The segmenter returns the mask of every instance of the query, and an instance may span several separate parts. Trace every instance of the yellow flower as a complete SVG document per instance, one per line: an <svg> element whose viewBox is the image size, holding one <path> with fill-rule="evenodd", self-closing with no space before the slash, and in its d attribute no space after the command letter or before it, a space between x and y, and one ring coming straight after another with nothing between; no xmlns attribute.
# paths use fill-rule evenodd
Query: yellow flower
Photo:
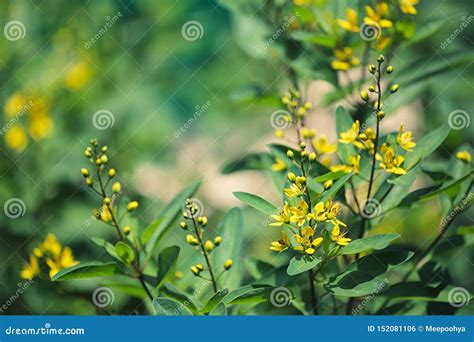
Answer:
<svg viewBox="0 0 474 342"><path fill-rule="evenodd" d="M20 276L24 279L32 279L40 273L40 270L38 260L34 255L30 255L30 263L25 264L22 269L20 273Z"/></svg>
<svg viewBox="0 0 474 342"><path fill-rule="evenodd" d="M417 13L417 9L416 11L415 5L419 3L419 0L400 0L400 8L403 13L407 14L416 15Z"/></svg>
<svg viewBox="0 0 474 342"><path fill-rule="evenodd" d="M283 161L283 160L277 158L275 162L272 166L271 169L276 172L282 171L286 169L286 165Z"/></svg>
<svg viewBox="0 0 474 342"><path fill-rule="evenodd" d="M17 115L23 111L27 103L27 97L22 94L23 93L17 92L8 98L4 106L4 111L7 118L11 118Z"/></svg>
<svg viewBox="0 0 474 342"><path fill-rule="evenodd" d="M50 111L50 107L48 101L43 97L35 95L32 95L31 107L29 110L29 114L32 119L34 118L38 118L48 116Z"/></svg>
<svg viewBox="0 0 474 342"><path fill-rule="evenodd" d="M274 251L281 252L289 248L290 244L289 239L287 234L283 229L281 232L281 238L280 240L271 242L271 245L270 249Z"/></svg>
<svg viewBox="0 0 474 342"><path fill-rule="evenodd" d="M55 257L57 257L61 252L62 247L55 235L50 233L51 234L48 234L45 240L41 245L41 249L50 256Z"/></svg>
<svg viewBox="0 0 474 342"><path fill-rule="evenodd" d="M306 127L302 127L300 131L303 138L305 139L309 139L314 138L316 134L316 130L315 129L311 129Z"/></svg>
<svg viewBox="0 0 474 342"><path fill-rule="evenodd" d="M49 271L50 278L51 278L62 269L73 266L79 263L75 260L74 259L71 247L65 247L56 258L52 259L53 258L49 258L45 261L50 268L50 273Z"/></svg>
<svg viewBox="0 0 474 342"><path fill-rule="evenodd" d="M46 115L42 115L40 116L34 116L30 118L29 127L29 131L32 137L37 140L42 139L49 135L53 126L53 123L50 117Z"/></svg>
<svg viewBox="0 0 474 342"><path fill-rule="evenodd" d="M354 144L357 148L362 149L366 148L365 147L363 143L359 141L360 135L360 124L359 120L356 120L348 130L340 133L340 138L338 141L344 144L350 144L350 143Z"/></svg>
<svg viewBox="0 0 474 342"><path fill-rule="evenodd" d="M299 227L303 226L306 221L308 214L308 205L305 200L300 200L300 201L297 207L290 207L291 217L289 222L296 223Z"/></svg>
<svg viewBox="0 0 474 342"><path fill-rule="evenodd" d="M315 206L313 214L309 214L307 218L312 219L318 222L327 222L327 221L331 222L335 225L339 225L346 226L346 224L338 220L337 217L341 210L339 203L334 203L330 197L325 203L319 201Z"/></svg>
<svg viewBox="0 0 474 342"><path fill-rule="evenodd" d="M364 23L367 25L383 28L388 28L393 26L393 24L390 20L382 18L388 13L388 4L384 2L377 4L375 9L369 6L365 6L366 13L367 15L364 19Z"/></svg>
<svg viewBox="0 0 474 342"><path fill-rule="evenodd" d="M129 202L127 206L127 210L130 212L136 210L139 206L139 202L137 201L132 201L130 202Z"/></svg>
<svg viewBox="0 0 474 342"><path fill-rule="evenodd" d="M293 0L293 3L297 6L309 6L311 4L312 0Z"/></svg>
<svg viewBox="0 0 474 342"><path fill-rule="evenodd" d="M346 233L341 233L341 231L339 225L335 225L332 230L331 235L331 240L337 243L338 245L345 246L349 244L351 240L350 238L345 237Z"/></svg>
<svg viewBox="0 0 474 342"><path fill-rule="evenodd" d="M471 154L466 150L462 151L460 151L456 153L456 158L459 160L469 163L471 162L472 158Z"/></svg>
<svg viewBox="0 0 474 342"><path fill-rule="evenodd" d="M384 50L390 42L391 40L392 39L388 36L384 36L386 37L380 37L377 41L377 46L376 44L377 49L382 50Z"/></svg>
<svg viewBox="0 0 474 342"><path fill-rule="evenodd" d="M99 212L100 214L100 220L107 223L108 222L112 221L112 214L108 206L104 204L100 210Z"/></svg>
<svg viewBox="0 0 474 342"><path fill-rule="evenodd" d="M416 143L412 141L412 132L409 131L403 132L403 123L401 123L397 137L397 143L400 147L409 152L411 152L416 145Z"/></svg>
<svg viewBox="0 0 474 342"><path fill-rule="evenodd" d="M349 157L349 165L345 165L339 164L341 165L335 165L330 167L331 171L335 172L342 171L346 173L354 172L355 174L359 174L360 170L360 161L361 157L362 156L358 155L357 156L353 156Z"/></svg>
<svg viewBox="0 0 474 342"><path fill-rule="evenodd" d="M23 127L18 124L17 124L8 129L5 135L5 139L7 146L14 150L18 152L21 152L27 147L28 143L28 137L25 130L24 131Z"/></svg>
<svg viewBox="0 0 474 342"><path fill-rule="evenodd" d="M284 191L285 195L289 198L291 198L303 195L304 191L300 184L293 184L288 188L284 189Z"/></svg>
<svg viewBox="0 0 474 342"><path fill-rule="evenodd" d="M291 214L289 205L285 202L283 209L280 214L276 215L271 215L271 216L276 222L271 223L270 225L273 226L281 226L281 225L290 223Z"/></svg>
<svg viewBox="0 0 474 342"><path fill-rule="evenodd" d="M64 80L66 87L72 90L77 90L83 88L89 81L92 75L91 67L85 62L81 61L72 65L67 72Z"/></svg>
<svg viewBox="0 0 474 342"><path fill-rule="evenodd" d="M358 14L357 13L354 9L350 8L348 8L346 12L346 16L347 20L340 19L336 19L336 23L343 28L348 31L355 32L359 32L358 18Z"/></svg>
<svg viewBox="0 0 474 342"><path fill-rule="evenodd" d="M314 148L319 155L324 154L333 154L337 149L337 145L335 144L329 144L328 141L327 137L325 135L321 135L318 139L313 139L312 144Z"/></svg>
<svg viewBox="0 0 474 342"><path fill-rule="evenodd" d="M314 247L319 246L322 242L324 238L320 237L313 239L314 230L311 226L307 226L301 230L300 234L294 234L295 241L301 245L294 247L294 250L302 252L306 254L310 255L314 254L315 250Z"/></svg>
<svg viewBox="0 0 474 342"><path fill-rule="evenodd" d="M344 49L340 50L337 49L333 51L336 58L336 59L331 62L331 67L336 70L348 70L351 66L355 66L359 64L359 59L353 56L353 52L352 48L346 47Z"/></svg>
<svg viewBox="0 0 474 342"><path fill-rule="evenodd" d="M378 154L377 153L376 157L380 162L380 167L390 173L393 173L398 175L402 175L406 174L406 170L401 166L404 161L404 157L400 155L398 156L395 155L395 150L391 147L386 144L382 144L381 150L383 157Z"/></svg>

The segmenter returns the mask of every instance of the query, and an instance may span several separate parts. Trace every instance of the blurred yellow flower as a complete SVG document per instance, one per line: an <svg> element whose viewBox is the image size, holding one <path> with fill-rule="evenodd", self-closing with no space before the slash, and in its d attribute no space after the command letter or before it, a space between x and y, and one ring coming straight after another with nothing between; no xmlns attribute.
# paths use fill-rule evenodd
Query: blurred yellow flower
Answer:
<svg viewBox="0 0 474 342"><path fill-rule="evenodd" d="M328 139L327 139L326 135L322 135L318 138L313 140L312 144L314 148L319 155L324 154L333 154L337 149L337 145L328 143Z"/></svg>
<svg viewBox="0 0 474 342"><path fill-rule="evenodd" d="M359 32L358 18L358 14L357 13L354 9L350 8L348 8L346 12L346 18L347 20L340 19L336 19L336 23L343 28L348 31L355 32Z"/></svg>
<svg viewBox="0 0 474 342"><path fill-rule="evenodd" d="M74 259L72 251L73 250L69 247L65 247L65 248L61 250L59 254L53 259L49 257L46 261L47 265L51 268L49 273L51 279L57 272L58 272L62 269L76 265L78 262Z"/></svg>
<svg viewBox="0 0 474 342"><path fill-rule="evenodd" d="M284 192L287 197L291 198L303 195L304 192L302 187L300 186L302 185L293 184L288 188L284 189Z"/></svg>
<svg viewBox="0 0 474 342"><path fill-rule="evenodd" d="M459 160L469 163L472 161L472 157L470 153L466 150L462 151L460 151L456 153L456 158Z"/></svg>
<svg viewBox="0 0 474 342"><path fill-rule="evenodd" d="M286 165L283 161L283 160L277 158L275 162L272 166L271 169L276 172L282 171L286 169Z"/></svg>
<svg viewBox="0 0 474 342"><path fill-rule="evenodd" d="M61 245L57 239L55 235L50 233L51 234L48 234L45 240L41 246L40 249L49 255L56 257L60 254L62 246Z"/></svg>
<svg viewBox="0 0 474 342"><path fill-rule="evenodd" d="M20 273L20 276L24 279L32 279L40 273L39 263L37 257L31 254L30 259L30 263L25 264L22 269Z"/></svg>
<svg viewBox="0 0 474 342"><path fill-rule="evenodd" d="M380 2L375 8L375 9L369 6L365 6L366 14L367 15L364 19L364 23L367 25L383 28L388 28L393 26L392 21L383 18L388 12L388 4L385 2Z"/></svg>
<svg viewBox="0 0 474 342"><path fill-rule="evenodd" d="M341 231L339 225L335 225L332 230L331 235L331 240L335 242L336 242L336 244L343 246L345 246L349 244L351 240L350 238L345 237L346 233L341 233Z"/></svg>
<svg viewBox="0 0 474 342"><path fill-rule="evenodd" d="M53 123L52 119L48 116L47 115L44 115L40 116L34 116L30 118L29 127L28 125L29 131L30 133L33 138L37 140L42 139L49 135L52 131Z"/></svg>
<svg viewBox="0 0 474 342"><path fill-rule="evenodd" d="M400 0L400 8L403 13L407 14L416 15L417 13L417 9L416 11L415 5L419 3L419 0Z"/></svg>
<svg viewBox="0 0 474 342"><path fill-rule="evenodd" d="M26 96L20 92L16 92L18 93L15 93L7 99L5 104L4 107L4 111L7 118L11 118L15 116L23 110L27 104L28 100Z"/></svg>
<svg viewBox="0 0 474 342"><path fill-rule="evenodd" d="M5 135L5 141L7 146L12 149L18 152L21 152L27 147L28 143L28 137L25 130L24 129L21 125L17 124L16 124L9 129L8 129Z"/></svg>
<svg viewBox="0 0 474 342"><path fill-rule="evenodd" d="M342 165L344 164L335 165L330 167L331 171L335 172L342 171L346 173L354 172L355 174L359 174L360 170L360 161L361 157L362 156L358 155L357 156L353 156L349 157L349 165Z"/></svg>
<svg viewBox="0 0 474 342"><path fill-rule="evenodd" d="M385 143L381 146L381 150L383 157L378 154L377 153L376 157L380 162L380 167L390 173L393 173L398 175L402 175L406 174L406 170L401 166L405 159L403 156L395 154L395 150L390 146Z"/></svg>
<svg viewBox="0 0 474 342"><path fill-rule="evenodd" d="M397 143L400 147L409 152L413 151L413 149L416 145L416 144L412 139L412 132L409 131L403 132L403 123L401 123L399 129L397 137Z"/></svg>
<svg viewBox="0 0 474 342"><path fill-rule="evenodd" d="M291 214L289 205L286 201L281 212L277 215L271 215L271 218L277 221L270 224L272 226L280 226L284 224L290 223Z"/></svg>
<svg viewBox="0 0 474 342"><path fill-rule="evenodd" d="M85 62L81 61L72 65L67 72L64 80L66 87L72 90L78 90L84 87L88 83L92 76L92 71L90 65Z"/></svg>
<svg viewBox="0 0 474 342"><path fill-rule="evenodd" d="M311 4L312 0L293 0L293 3L297 6L309 6Z"/></svg>
<svg viewBox="0 0 474 342"><path fill-rule="evenodd" d="M336 70L347 70L352 66L360 65L359 64L359 59L353 56L353 52L352 48L346 47L341 50L338 49L334 50L334 54L336 58L336 59L331 62L331 67Z"/></svg>
<svg viewBox="0 0 474 342"><path fill-rule="evenodd" d="M281 252L287 249L290 245L289 239L287 234L283 229L281 232L281 238L277 241L275 241L271 242L271 246L270 249L274 251Z"/></svg>

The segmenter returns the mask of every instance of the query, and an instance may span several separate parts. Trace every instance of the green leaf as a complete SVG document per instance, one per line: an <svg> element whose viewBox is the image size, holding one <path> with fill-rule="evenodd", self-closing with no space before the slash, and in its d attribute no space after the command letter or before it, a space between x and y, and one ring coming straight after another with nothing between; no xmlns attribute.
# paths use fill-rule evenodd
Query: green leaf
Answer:
<svg viewBox="0 0 474 342"><path fill-rule="evenodd" d="M183 204L186 199L191 197L197 190L200 184L200 181L198 181L186 188L175 197L158 215L159 219L150 225L154 225L153 232L148 232L149 237L145 248L148 256L151 256L153 252L157 247L160 241L165 235L170 228L172 224L180 214L182 209L181 209ZM148 229L144 230L147 231Z"/></svg>
<svg viewBox="0 0 474 342"><path fill-rule="evenodd" d="M346 183L353 175L353 173L350 173L346 174L337 180L333 185L333 186L324 192L322 198L320 200L324 202L330 198L333 198L338 194L339 190L343 189Z"/></svg>
<svg viewBox="0 0 474 342"><path fill-rule="evenodd" d="M141 241L143 245L146 245L158 226L160 225L163 220L163 217L156 219L152 224L151 224L146 227L141 235Z"/></svg>
<svg viewBox="0 0 474 342"><path fill-rule="evenodd" d="M272 286L264 285L248 285L240 288L236 290L231 292L224 298L223 303L227 305L246 304L257 304L263 302L268 301L270 292L273 288Z"/></svg>
<svg viewBox="0 0 474 342"><path fill-rule="evenodd" d="M84 262L61 270L52 277L52 281L59 281L77 279L81 279L97 277L114 275L115 274L119 274L115 263L88 262Z"/></svg>
<svg viewBox="0 0 474 342"><path fill-rule="evenodd" d="M251 257L246 258L245 263L247 271L254 279L258 279L262 278L265 274L267 274L275 269L275 266L265 261L258 259L254 257L250 256Z"/></svg>
<svg viewBox="0 0 474 342"><path fill-rule="evenodd" d="M180 251L180 248L177 246L169 246L171 247L164 248L161 252L158 257L158 266L157 283L158 283L157 287L160 288L167 279L172 273L176 265Z"/></svg>
<svg viewBox="0 0 474 342"><path fill-rule="evenodd" d="M413 151L407 154L405 162L403 166L408 170L412 168L421 160L422 160L436 150L442 143L448 135L450 131L450 127L446 124L428 133L422 138L419 141Z"/></svg>
<svg viewBox="0 0 474 342"><path fill-rule="evenodd" d="M291 37L296 40L318 45L329 48L334 48L336 44L336 40L334 37L318 33L309 32L303 31L296 31L291 33Z"/></svg>
<svg viewBox="0 0 474 342"><path fill-rule="evenodd" d="M338 253L345 255L352 254L356 254L374 249L379 250L386 248L392 241L400 237L400 234L379 234L371 236L352 241L346 246L341 249Z"/></svg>
<svg viewBox="0 0 474 342"><path fill-rule="evenodd" d="M291 259L289 264L287 270L288 275L293 276L304 272L314 268L315 267L321 263L322 259L317 257L303 256L300 255L296 256Z"/></svg>
<svg viewBox="0 0 474 342"><path fill-rule="evenodd" d="M198 313L197 307L201 305L197 299L195 295L197 295L197 291L196 289L194 295L191 296L185 293L172 284L165 282L160 289L160 294L172 299L180 303L188 308L192 313Z"/></svg>
<svg viewBox="0 0 474 342"><path fill-rule="evenodd" d="M223 287L231 289L240 286L243 269L243 258L241 257L243 238L243 218L242 211L238 208L232 208L225 216L216 231L216 235L220 235L222 238L222 242L220 246L213 251L212 262L215 272L219 273L223 268L225 260L229 259L233 259L233 265L231 269L227 271L220 277L219 282Z"/></svg>
<svg viewBox="0 0 474 342"><path fill-rule="evenodd" d="M154 305L156 315L163 316L193 316L192 312L188 310L186 306L172 299L164 297L159 297L153 300L153 307Z"/></svg>
<svg viewBox="0 0 474 342"><path fill-rule="evenodd" d="M219 291L212 296L201 311L200 312L205 314L210 312L216 308L223 300L226 295L230 292L226 289L223 290Z"/></svg>
<svg viewBox="0 0 474 342"><path fill-rule="evenodd" d="M330 172L320 176L314 178L313 180L316 182L322 183L329 180L336 180L340 178L345 175L345 172L341 171L336 171L338 172Z"/></svg>
<svg viewBox="0 0 474 342"><path fill-rule="evenodd" d="M336 110L336 127L337 137L339 137L342 132L346 131L352 127L353 120L346 108L339 106ZM340 158L343 163L348 164L349 162L349 157L355 155L356 153L354 146L351 144L344 144L338 141L338 154Z"/></svg>
<svg viewBox="0 0 474 342"><path fill-rule="evenodd" d="M224 316L228 315L228 313L227 308L224 303L221 303L215 307L209 314L209 316Z"/></svg>
<svg viewBox="0 0 474 342"><path fill-rule="evenodd" d="M130 265L135 258L135 254L132 248L127 244L121 241L119 241L115 246L115 250L120 259L125 263L129 265Z"/></svg>
<svg viewBox="0 0 474 342"><path fill-rule="evenodd" d="M250 170L267 170L267 162L268 158L274 159L269 153L251 153L235 160L225 165L221 171L221 174L229 174L241 171Z"/></svg>
<svg viewBox="0 0 474 342"><path fill-rule="evenodd" d="M381 294L381 296L399 300L426 301L435 302L439 302L450 303L449 296L450 291L455 291L453 286L449 286L443 289L430 287L425 284L421 282L405 282L401 283L395 284ZM474 298L469 294L470 298Z"/></svg>
<svg viewBox="0 0 474 342"><path fill-rule="evenodd" d="M264 199L256 195L250 193L244 192L233 192L234 196L241 201L269 216L278 213L278 210L276 206Z"/></svg>
<svg viewBox="0 0 474 342"><path fill-rule="evenodd" d="M120 261L121 260L117 254L115 250L115 249L114 245L107 241L103 239L96 237L92 237L91 240L97 245L104 248L109 255L115 259Z"/></svg>

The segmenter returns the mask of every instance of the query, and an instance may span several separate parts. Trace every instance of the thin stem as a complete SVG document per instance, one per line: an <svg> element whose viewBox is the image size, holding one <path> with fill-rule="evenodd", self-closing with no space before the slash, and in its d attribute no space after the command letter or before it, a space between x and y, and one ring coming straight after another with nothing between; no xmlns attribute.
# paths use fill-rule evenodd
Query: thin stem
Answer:
<svg viewBox="0 0 474 342"><path fill-rule="evenodd" d="M310 287L311 303L311 304L313 315L318 315L318 300L316 294L313 277L313 271L311 268L308 272L308 279Z"/></svg>
<svg viewBox="0 0 474 342"><path fill-rule="evenodd" d="M217 282L212 269L209 256L206 251L203 244L202 239L202 237L198 230L197 224L193 215L194 214L191 214L191 218L193 223L193 227L197 236L198 242L205 259L211 278L212 283L214 292L217 293L218 291Z"/></svg>
<svg viewBox="0 0 474 342"><path fill-rule="evenodd" d="M139 280L142 286L147 294L147 295L152 302L154 300L153 296L149 290L147 286L142 273L140 273L138 277Z"/></svg>

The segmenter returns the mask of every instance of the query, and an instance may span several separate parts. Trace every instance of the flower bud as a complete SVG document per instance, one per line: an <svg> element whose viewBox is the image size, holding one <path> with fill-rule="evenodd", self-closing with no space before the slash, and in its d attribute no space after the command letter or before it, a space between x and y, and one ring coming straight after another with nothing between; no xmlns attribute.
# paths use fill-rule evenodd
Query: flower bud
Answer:
<svg viewBox="0 0 474 342"><path fill-rule="evenodd" d="M181 221L179 225L180 225L180 227L184 230L186 230L188 227L187 223L185 221Z"/></svg>
<svg viewBox="0 0 474 342"><path fill-rule="evenodd" d="M214 244L217 246L219 246L222 242L222 237L220 236L216 236L214 240Z"/></svg>
<svg viewBox="0 0 474 342"><path fill-rule="evenodd" d="M86 177L85 179L85 183L89 186L92 186L94 182L93 178L89 176L90 177Z"/></svg>
<svg viewBox="0 0 474 342"><path fill-rule="evenodd" d="M276 138L284 138L285 135L283 130L278 129L274 131L274 134Z"/></svg>
<svg viewBox="0 0 474 342"><path fill-rule="evenodd" d="M303 140L302 143L301 141L299 145L301 149L305 149L306 148L306 144Z"/></svg>
<svg viewBox="0 0 474 342"><path fill-rule="evenodd" d="M392 73L394 69L393 66L388 66L386 69L386 73L389 74L391 74Z"/></svg>
<svg viewBox="0 0 474 342"><path fill-rule="evenodd" d="M323 185L324 189L326 190L332 187L333 183L333 180L328 180L324 182Z"/></svg>
<svg viewBox="0 0 474 342"><path fill-rule="evenodd" d="M377 116L379 119L383 119L385 116L385 115L384 111L379 111L377 112Z"/></svg>
<svg viewBox="0 0 474 342"><path fill-rule="evenodd" d="M205 249L209 252L211 252L214 248L215 247L212 241L208 240L204 243L204 245Z"/></svg>
<svg viewBox="0 0 474 342"><path fill-rule="evenodd" d="M130 212L136 210L139 206L139 202L137 201L132 201L130 202L129 202L127 206L127 210Z"/></svg>
<svg viewBox="0 0 474 342"><path fill-rule="evenodd" d="M81 170L80 170L82 175L85 177L88 177L90 174L88 169L86 168L81 168Z"/></svg>
<svg viewBox="0 0 474 342"><path fill-rule="evenodd" d="M287 175L288 180L292 183L295 182L296 178L296 176L293 172L289 172Z"/></svg>
<svg viewBox="0 0 474 342"><path fill-rule="evenodd" d="M290 103L290 98L286 95L284 96L283 96L281 100L283 104L287 105L288 104Z"/></svg>
<svg viewBox="0 0 474 342"><path fill-rule="evenodd" d="M121 191L121 183L119 182L115 182L112 186L112 188L111 188L114 193L120 193Z"/></svg>
<svg viewBox="0 0 474 342"><path fill-rule="evenodd" d="M198 270L196 266L192 266L191 269L192 273L196 276L199 276L200 273L199 268Z"/></svg>
<svg viewBox="0 0 474 342"><path fill-rule="evenodd" d="M224 268L225 270L229 270L232 266L233 264L233 260L231 259L227 259L224 263Z"/></svg>
<svg viewBox="0 0 474 342"><path fill-rule="evenodd" d="M302 151L301 154L301 158L304 159L308 156L308 155L307 151Z"/></svg>
<svg viewBox="0 0 474 342"><path fill-rule="evenodd" d="M108 174L109 177L111 178L115 177L116 173L116 170L114 168L110 168L112 169L109 169Z"/></svg>
<svg viewBox="0 0 474 342"><path fill-rule="evenodd" d="M372 85L368 87L369 92L375 92L376 90L375 86Z"/></svg>
<svg viewBox="0 0 474 342"><path fill-rule="evenodd" d="M98 157L95 161L95 164L98 166L102 165L102 160L99 158Z"/></svg>
<svg viewBox="0 0 474 342"><path fill-rule="evenodd" d="M178 279L182 279L184 275L183 272L179 271L176 271L174 274L175 278Z"/></svg>
<svg viewBox="0 0 474 342"><path fill-rule="evenodd" d="M102 152L105 153L107 152L108 148L108 146L104 145L101 149Z"/></svg>
<svg viewBox="0 0 474 342"><path fill-rule="evenodd" d="M43 251L39 248L35 248L33 249L33 253L37 258L41 258L43 255Z"/></svg>
<svg viewBox="0 0 474 342"><path fill-rule="evenodd" d="M296 177L296 184L300 185L301 184L306 184L306 177L301 176L297 176L299 177Z"/></svg>
<svg viewBox="0 0 474 342"><path fill-rule="evenodd" d="M126 236L130 234L131 230L130 226L128 225L124 227L123 230L123 231Z"/></svg>
<svg viewBox="0 0 474 342"><path fill-rule="evenodd" d="M297 113L296 113L299 117L303 117L306 113L306 109L304 107L300 107L297 111Z"/></svg>
<svg viewBox="0 0 474 342"><path fill-rule="evenodd" d="M366 92L368 91L363 90L360 92L360 96L363 101L368 101L369 97L368 93Z"/></svg>
<svg viewBox="0 0 474 342"><path fill-rule="evenodd" d="M370 73L373 74L374 74L376 70L376 66L374 64L370 64L368 68Z"/></svg>
<svg viewBox="0 0 474 342"><path fill-rule="evenodd" d="M297 107L298 103L296 100L292 100L291 102L290 100L289 106L295 108Z"/></svg>
<svg viewBox="0 0 474 342"><path fill-rule="evenodd" d="M197 222L202 226L204 227L206 226L208 222L208 218L205 216L201 216L197 218Z"/></svg>
<svg viewBox="0 0 474 342"><path fill-rule="evenodd" d="M306 110L311 110L313 105L312 104L311 102L305 102L304 107Z"/></svg>
<svg viewBox="0 0 474 342"><path fill-rule="evenodd" d="M399 87L399 85L397 84L393 84L390 88L391 93L394 93L398 91Z"/></svg>
<svg viewBox="0 0 474 342"><path fill-rule="evenodd" d="M204 270L204 266L200 263L196 264L195 266L199 271L203 271Z"/></svg>
<svg viewBox="0 0 474 342"><path fill-rule="evenodd" d="M292 150L288 150L287 152L287 156L288 158L293 159L294 157L294 152Z"/></svg>
<svg viewBox="0 0 474 342"><path fill-rule="evenodd" d="M109 197L105 197L103 201L104 204L109 205L111 203L111 199Z"/></svg>
<svg viewBox="0 0 474 342"><path fill-rule="evenodd" d="M192 234L188 234L186 237L186 239L187 243L193 246L195 246L199 244L199 242Z"/></svg>
<svg viewBox="0 0 474 342"><path fill-rule="evenodd" d="M106 156L105 154L101 156L100 159L103 164L104 164L108 162L108 159L107 154Z"/></svg>
<svg viewBox="0 0 474 342"><path fill-rule="evenodd" d="M87 147L84 153L87 158L91 158L93 154L92 149L89 147Z"/></svg>
<svg viewBox="0 0 474 342"><path fill-rule="evenodd" d="M377 60L379 63L383 63L385 60L385 59L383 55L379 55L379 58L378 56Z"/></svg>
<svg viewBox="0 0 474 342"><path fill-rule="evenodd" d="M309 161L315 161L316 159L316 154L317 153L313 152L309 154Z"/></svg>

